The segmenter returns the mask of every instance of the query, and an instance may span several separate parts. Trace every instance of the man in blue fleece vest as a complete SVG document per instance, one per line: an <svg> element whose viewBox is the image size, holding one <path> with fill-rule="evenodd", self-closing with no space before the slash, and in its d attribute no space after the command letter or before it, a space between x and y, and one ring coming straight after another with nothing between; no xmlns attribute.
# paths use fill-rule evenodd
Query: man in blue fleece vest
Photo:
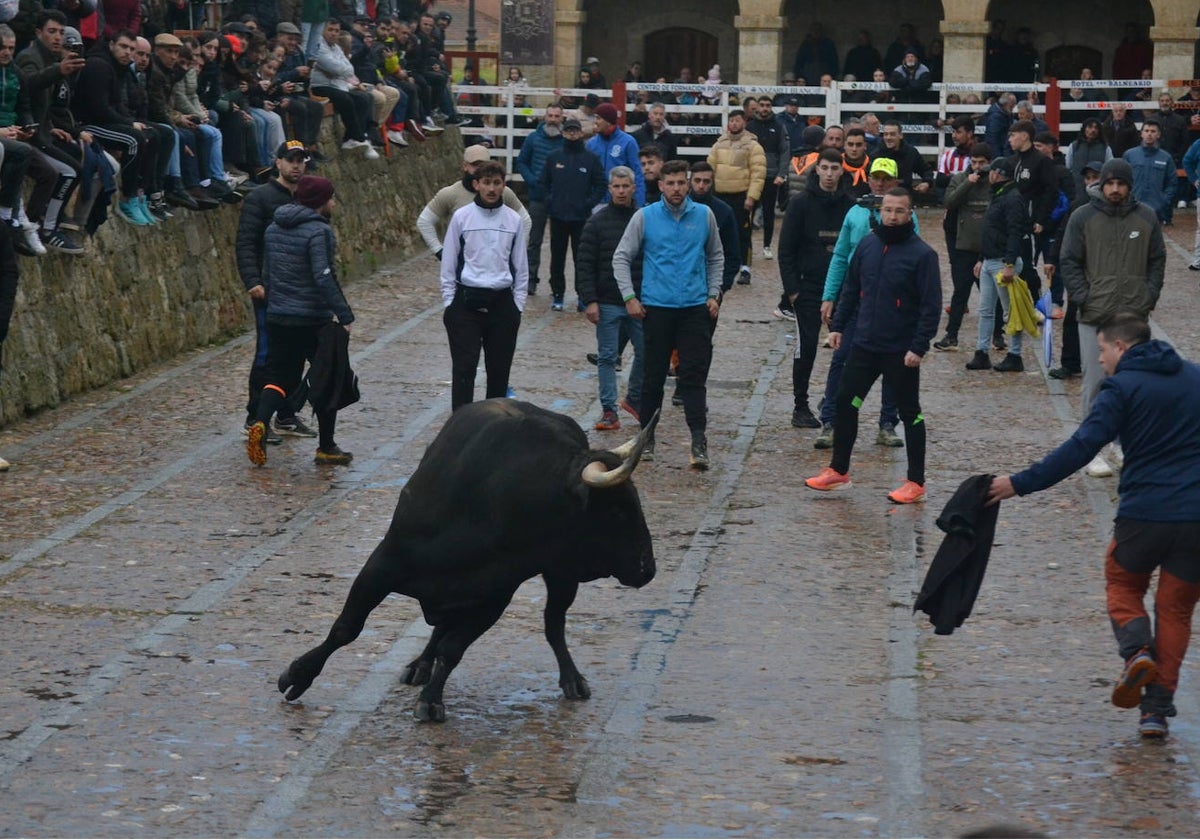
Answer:
<svg viewBox="0 0 1200 840"><path fill-rule="evenodd" d="M1139 731L1143 738L1165 738L1168 718L1176 714L1173 699L1190 636L1193 611L1200 597L1200 435L1200 366L1183 360L1169 344L1153 339L1145 317L1127 312L1110 317L1096 329L1100 363L1106 374L1089 412L1072 437L1039 462L1014 475L994 478L989 503L1050 488L1086 465L1108 443L1119 437L1124 445L1125 460L1120 479L1119 501L1112 539L1105 560L1107 608L1125 667L1111 697L1115 706L1141 709ZM1153 628L1143 602L1156 568L1160 574L1155 598L1156 624Z"/></svg>
<svg viewBox="0 0 1200 840"><path fill-rule="evenodd" d="M683 401L686 420L691 434L690 466L700 470L708 469L706 430L706 382L712 354L712 322L719 313L724 254L716 219L709 208L688 198L688 164L678 160L665 163L660 173L662 199L634 213L613 255L613 272L629 315L643 322L645 373L639 417L648 424L662 405L663 392L672 349L678 349L677 392ZM633 288L631 264L640 253L644 262L640 301ZM648 440L641 459L653 458L654 438Z"/></svg>

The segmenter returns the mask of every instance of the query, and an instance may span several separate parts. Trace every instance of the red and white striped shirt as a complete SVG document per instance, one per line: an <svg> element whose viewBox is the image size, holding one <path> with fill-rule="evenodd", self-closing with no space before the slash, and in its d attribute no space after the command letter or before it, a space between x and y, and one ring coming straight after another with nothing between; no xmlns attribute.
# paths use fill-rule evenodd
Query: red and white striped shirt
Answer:
<svg viewBox="0 0 1200 840"><path fill-rule="evenodd" d="M965 171L969 168L971 160L969 150L962 152L956 147L945 150L939 157L937 171L941 174L951 175Z"/></svg>

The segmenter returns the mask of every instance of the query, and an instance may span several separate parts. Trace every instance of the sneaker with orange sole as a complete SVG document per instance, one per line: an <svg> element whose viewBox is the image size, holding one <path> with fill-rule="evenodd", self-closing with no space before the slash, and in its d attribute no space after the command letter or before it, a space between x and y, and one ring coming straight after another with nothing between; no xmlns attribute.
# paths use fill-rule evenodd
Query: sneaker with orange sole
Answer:
<svg viewBox="0 0 1200 840"><path fill-rule="evenodd" d="M831 467L825 467L817 476L806 479L805 484L811 489L819 491L829 491L838 490L850 487L852 483L848 474L840 473Z"/></svg>
<svg viewBox="0 0 1200 840"><path fill-rule="evenodd" d="M1144 648L1128 659L1121 676L1113 690L1111 699L1114 706L1121 708L1135 708L1141 703L1144 687L1154 680L1157 675L1157 664L1148 649Z"/></svg>
<svg viewBox="0 0 1200 840"><path fill-rule="evenodd" d="M604 410L601 419L595 424L594 428L599 431L619 430L622 427L620 421L615 411L609 410Z"/></svg>
<svg viewBox="0 0 1200 840"><path fill-rule="evenodd" d="M897 504L910 504L925 501L925 486L907 479L902 486L888 494L888 499Z"/></svg>
<svg viewBox="0 0 1200 840"><path fill-rule="evenodd" d="M246 430L247 439L246 446L247 456L251 463L257 466L262 466L266 464L267 460L266 452L263 443L267 433L266 423L259 421L250 425Z"/></svg>

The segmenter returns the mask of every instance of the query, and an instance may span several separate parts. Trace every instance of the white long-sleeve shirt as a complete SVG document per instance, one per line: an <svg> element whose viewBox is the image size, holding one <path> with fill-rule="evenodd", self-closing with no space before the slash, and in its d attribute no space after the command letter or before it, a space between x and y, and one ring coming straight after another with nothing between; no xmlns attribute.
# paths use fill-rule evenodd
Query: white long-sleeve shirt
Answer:
<svg viewBox="0 0 1200 840"><path fill-rule="evenodd" d="M455 296L457 285L493 289L512 289L514 301L519 311L523 311L528 292L527 235L520 216L511 208L503 204L495 208L485 208L473 202L456 211L447 226L440 271L440 284L444 307L449 307Z"/></svg>
<svg viewBox="0 0 1200 840"><path fill-rule="evenodd" d="M467 188L459 181L438 191L422 210L416 222L419 233L432 253L436 255L443 247L438 230L439 225L445 226L458 209L474 202L475 194ZM509 207L518 213L527 241L532 227L532 220L527 210L510 187L505 187L502 200L505 206Z"/></svg>

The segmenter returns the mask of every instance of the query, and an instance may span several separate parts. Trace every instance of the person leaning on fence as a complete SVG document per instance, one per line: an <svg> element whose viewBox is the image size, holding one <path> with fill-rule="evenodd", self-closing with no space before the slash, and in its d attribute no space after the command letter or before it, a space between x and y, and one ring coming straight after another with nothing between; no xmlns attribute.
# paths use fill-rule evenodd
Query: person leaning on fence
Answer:
<svg viewBox="0 0 1200 840"><path fill-rule="evenodd" d="M746 132L746 116L743 110L735 109L729 112L726 130L721 134L706 158L715 171L715 193L733 208L739 225L742 261L737 284L748 285L751 280L751 220L755 206L760 198L765 184L767 167L765 153L753 134Z"/></svg>

